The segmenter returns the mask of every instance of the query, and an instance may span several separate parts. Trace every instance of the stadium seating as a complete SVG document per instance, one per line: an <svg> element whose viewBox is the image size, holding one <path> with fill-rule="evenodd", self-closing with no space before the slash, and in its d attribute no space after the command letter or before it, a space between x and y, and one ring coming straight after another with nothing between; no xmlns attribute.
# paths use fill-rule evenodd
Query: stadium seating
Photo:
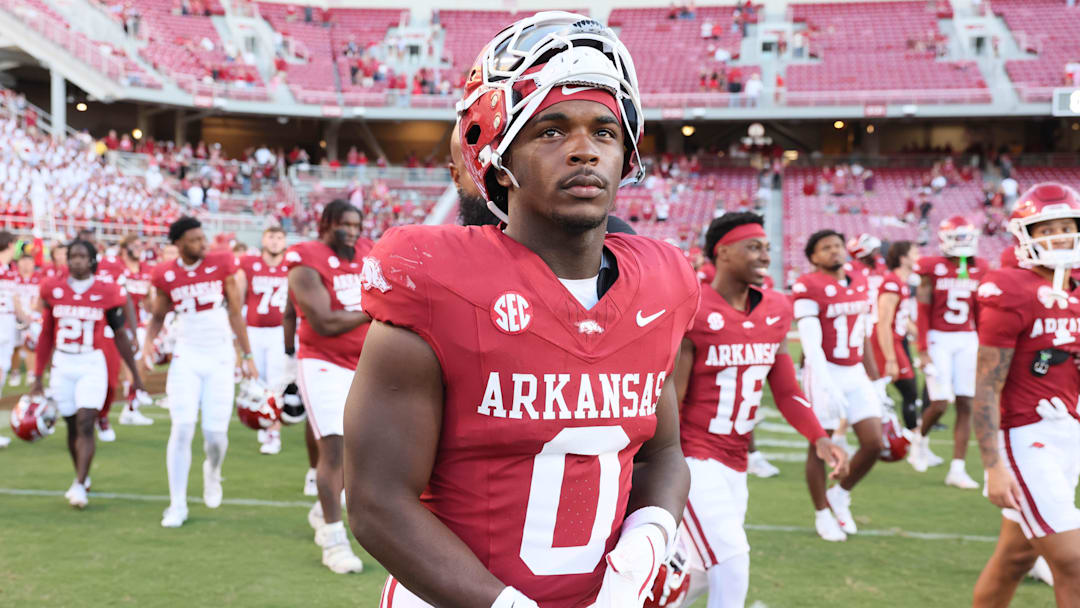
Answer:
<svg viewBox="0 0 1080 608"><path fill-rule="evenodd" d="M803 247L809 235L820 229L831 228L850 236L869 231L883 240L918 240L917 223L902 221L906 201L912 194L911 183L921 183L927 172L923 169L873 169L876 179L874 192L837 196L826 193L806 195L802 189L805 182L815 180L822 173L820 168L789 168L785 173L783 190L784 202L784 276L790 278L809 270L809 265L803 253ZM929 197L934 206L929 218L930 242L924 249L925 254L937 254L936 227L943 218L958 214L966 216L977 226L983 226L981 203L983 199L981 178L977 175L969 182L961 181ZM1000 234L981 237L980 254L995 262L1010 237ZM843 213L825 211L828 204L836 205ZM847 212L854 206L862 211L855 214Z"/></svg>
<svg viewBox="0 0 1080 608"><path fill-rule="evenodd" d="M796 4L791 7L794 23L806 23L812 56L820 58L820 63L801 63L787 66L785 102L790 105L920 103L990 103L991 97L976 63L969 61L944 61L936 59L945 37L938 31L936 19L940 16L921 1L900 2L866 2L823 4Z"/></svg>
<svg viewBox="0 0 1080 608"><path fill-rule="evenodd" d="M1067 9L1064 0L995 0L992 4L993 11L1003 18L1023 50L1037 55L1031 59L1007 61L1006 66L1009 77L1014 83L1022 99L1029 102L1050 100L1052 87L1065 86L1065 65L1071 62L1080 62L1080 8Z"/></svg>

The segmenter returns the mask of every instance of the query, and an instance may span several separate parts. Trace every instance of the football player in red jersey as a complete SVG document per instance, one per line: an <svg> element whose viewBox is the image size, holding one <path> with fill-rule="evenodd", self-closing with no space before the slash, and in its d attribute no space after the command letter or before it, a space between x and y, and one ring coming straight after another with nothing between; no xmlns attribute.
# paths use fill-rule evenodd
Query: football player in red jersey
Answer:
<svg viewBox="0 0 1080 608"><path fill-rule="evenodd" d="M239 258L240 276L239 282L245 294L247 328L258 376L264 385L280 393L285 387L279 385L285 371L286 357L283 342L284 334L283 315L288 297L288 275L284 260L286 233L280 226L271 226L263 231L260 255L247 255ZM260 452L264 454L277 454L281 451L280 421L269 429L260 432Z"/></svg>
<svg viewBox="0 0 1080 608"><path fill-rule="evenodd" d="M32 324L40 322L37 303L42 276L38 271L32 252L32 244L28 242L23 242L20 248L20 255L15 263L15 288L21 307L30 317L27 323L21 324L16 346L11 363L12 370L16 370L9 380L9 386L14 387L19 386L22 382L21 374L17 373L22 363L26 363L27 383L33 385L35 378L34 372L35 368L33 349L27 347L25 337L27 332L33 331Z"/></svg>
<svg viewBox="0 0 1080 608"><path fill-rule="evenodd" d="M918 304L917 320L919 357L925 376L930 405L924 412L920 428L913 441L908 459L914 469L921 472L943 461L930 451L928 434L940 419L950 401L955 401L956 415L953 457L944 483L962 489L975 489L980 486L965 471L965 461L971 428L970 420L972 399L975 391L975 365L978 342L975 320L975 294L979 281L988 268L984 260L977 257L979 229L960 215L942 221L939 227L940 248L944 256L922 256L913 269L922 278L916 293Z"/></svg>
<svg viewBox="0 0 1080 608"><path fill-rule="evenodd" d="M126 297L122 287L95 280L96 250L90 242L77 240L68 245L70 276L47 279L39 288L42 317L42 331L37 345L36 378L31 387L31 395L42 395L44 390L41 378L50 359L52 363L49 384L51 394L68 427L68 446L77 476L65 496L73 507L82 508L88 505L89 471L95 451L94 429L99 410L104 406L108 385L108 375L103 347L107 341L116 340L120 355L134 368L134 356L123 328ZM133 381L137 390L143 391L141 379L136 372Z"/></svg>
<svg viewBox="0 0 1080 608"><path fill-rule="evenodd" d="M610 30L583 16L545 11L508 27L490 44L470 78L461 114L461 138L468 171L506 227L396 227L383 236L364 263L364 307L374 319L346 406L346 476L351 527L366 548L390 571L382 606L637 607L672 543L690 479L679 445L676 395L670 377L681 338L692 322L701 287L676 248L645 237L604 233L619 181L639 176L636 143L642 132L636 82L627 51ZM426 558L416 559L416 547L423 545Z"/></svg>
<svg viewBox="0 0 1080 608"><path fill-rule="evenodd" d="M152 369L153 346L170 309L177 315L177 337L166 383L171 425L166 458L171 503L163 513L162 527L180 527L187 519L187 485L191 462L191 445L200 410L206 458L203 464L204 502L208 508L218 508L222 502L221 469L228 446L228 430L234 398L233 372L235 365L234 334L242 352L244 376L250 378L257 376L241 310L242 301L235 271L235 259L231 252L208 253L206 237L198 220L185 216L170 224L169 240L178 246L179 257L171 262L159 264L154 270L152 281L155 289L152 304L152 315L143 349L147 367Z"/></svg>
<svg viewBox="0 0 1080 608"><path fill-rule="evenodd" d="M23 309L18 295L16 273L10 266L15 253L17 237L6 230L0 232L0 388L6 385L8 372L10 372L13 353L18 343L18 325L29 322L29 312Z"/></svg>
<svg viewBox="0 0 1080 608"><path fill-rule="evenodd" d="M1017 238L1020 266L988 272L978 289L979 341L973 424L986 474L985 494L1003 513L997 546L974 587L974 607L1008 607L1017 585L1040 555L1046 559L1053 574L1057 606L1080 607L1080 512L1075 501L1080 474L1080 414L1076 411L1080 392L1080 374L1075 363L1080 350L1080 301L1076 282L1069 278L1069 268L1080 266L1080 193L1058 183L1040 183L1019 196L1009 223L1009 231Z"/></svg>
<svg viewBox="0 0 1080 608"><path fill-rule="evenodd" d="M150 318L149 301L146 296L150 293L151 288L152 266L143 261L143 243L137 234L129 234L120 241L118 258L123 266L122 276L124 288L132 302L134 310L136 330L134 346L137 350L145 340L146 328ZM124 425L149 426L153 424L152 420L138 410L139 403L132 382L133 372L125 365L121 371L121 393L127 401L119 418L119 424ZM141 353L135 352L137 362Z"/></svg>
<svg viewBox="0 0 1080 608"><path fill-rule="evenodd" d="M912 241L898 241L891 244L886 260L887 271L878 290L878 318L874 328L871 342L877 367L882 377L890 379L901 395L903 401L901 409L906 429L913 429L918 425L916 401L918 393L913 366L904 344L904 337L908 335L911 322L911 288L908 282L913 272L913 267L919 258L918 249Z"/></svg>
<svg viewBox="0 0 1080 608"><path fill-rule="evenodd" d="M343 459L343 420L345 401L371 319L362 308L361 272L363 268L363 256L371 250L373 242L361 237L362 216L358 208L339 198L326 205L319 222L319 239L294 245L284 255L288 271L288 292L298 314L299 350L296 354L295 376L318 447L316 482L319 497L309 513L309 521L316 529L315 541L323 550L322 563L336 573L361 572L363 563L352 551L342 519L341 495L344 488Z"/></svg>
<svg viewBox="0 0 1080 608"><path fill-rule="evenodd" d="M49 248L50 262L45 265L43 269L47 278L52 278L60 276L66 276L67 272L67 245L58 243Z"/></svg>
<svg viewBox="0 0 1080 608"><path fill-rule="evenodd" d="M816 414L823 427L831 434L844 419L851 424L859 441L859 449L852 458L848 474L826 492L825 463L811 447L806 463L806 477L815 511L815 526L820 536L829 541L844 541L847 535L857 533L857 527L850 511L850 491L869 471L877 461L882 449L881 419L883 410L879 395L870 379L879 377L869 342L870 331L868 286L861 274L844 272L845 249L843 235L827 229L811 234L804 253L817 270L801 277L793 284L794 311L804 355L804 381Z"/></svg>
<svg viewBox="0 0 1080 608"><path fill-rule="evenodd" d="M762 287L769 265L769 248L760 215L744 212L726 214L712 221L706 233L705 249L717 272L711 284L702 291L702 301L691 330L684 336L674 378L681 407L680 425L682 446L691 474L691 487L682 525L694 555L691 563L701 563L708 577L708 608L731 608L744 606L749 584L749 547L743 527L748 497L746 481L750 438L767 378L781 414L813 445L818 456L832 467L834 478L846 474L847 452L828 438L798 385L794 365L787 349L787 335L792 323L791 304L785 295Z"/></svg>

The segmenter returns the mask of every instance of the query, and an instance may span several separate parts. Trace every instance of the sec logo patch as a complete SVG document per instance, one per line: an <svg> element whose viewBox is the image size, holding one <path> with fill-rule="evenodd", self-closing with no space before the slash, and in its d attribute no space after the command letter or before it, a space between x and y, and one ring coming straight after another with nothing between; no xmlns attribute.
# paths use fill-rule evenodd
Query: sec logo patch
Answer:
<svg viewBox="0 0 1080 608"><path fill-rule="evenodd" d="M713 312L708 315L707 320L708 325L710 329L714 331L718 331L722 329L725 324L724 317L718 312Z"/></svg>
<svg viewBox="0 0 1080 608"><path fill-rule="evenodd" d="M491 318L495 326L504 333L511 335L519 334L525 331L531 322L530 304L521 294L514 292L506 292L496 298L491 309Z"/></svg>

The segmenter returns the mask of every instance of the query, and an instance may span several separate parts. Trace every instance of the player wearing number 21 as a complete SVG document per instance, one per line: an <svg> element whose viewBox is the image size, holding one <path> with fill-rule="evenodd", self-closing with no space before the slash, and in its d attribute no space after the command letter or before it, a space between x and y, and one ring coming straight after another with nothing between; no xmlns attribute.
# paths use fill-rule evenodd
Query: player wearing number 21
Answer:
<svg viewBox="0 0 1080 608"><path fill-rule="evenodd" d="M242 298L236 275L235 259L231 252L207 252L207 241L199 221L190 217L182 217L169 226L169 239L179 249L179 258L156 266L152 279L154 290L151 318L143 351L148 367L152 369L153 345L162 328L165 315L173 309L177 320L177 340L167 378L166 391L170 406L171 427L166 460L171 503L163 514L162 527L180 527L187 518L187 484L191 463L191 443L194 437L194 428L201 412L206 459L203 464L205 505L210 508L219 508L222 498L221 469L228 446L227 434L234 398L233 372L236 356L232 338L234 334L244 358L242 369L246 377L255 377L256 373L242 313Z"/></svg>
<svg viewBox="0 0 1080 608"><path fill-rule="evenodd" d="M706 250L717 271L712 283L702 290L701 304L693 325L683 340L674 378L681 405L680 429L682 445L691 473L691 486L682 531L688 535L692 564L700 563L708 580L709 608L744 606L749 584L749 547L743 527L748 499L746 472L750 441L766 380L770 383L780 413L813 445L814 452L841 476L846 472L847 453L828 438L799 387L793 362L787 347L787 334L793 321L790 300L778 292L761 288L769 266L769 248L761 216L748 213L729 213L713 221L706 234Z"/></svg>
<svg viewBox="0 0 1080 608"><path fill-rule="evenodd" d="M604 233L620 180L638 175L637 140L642 132L635 77L624 46L602 24L574 14L547 12L517 22L490 44L470 85L460 123L463 154L471 176L506 226L407 226L388 230L364 262L364 306L373 319L346 406L346 485L351 528L365 548L390 572L380 605L387 607L639 608L673 542L689 488L689 473L679 444L677 398L671 378L681 339L692 323L700 293L699 281L676 247L642 236ZM522 95L507 118L502 113L503 81ZM500 56L506 44L553 45ZM508 80L485 81L506 66L516 66Z"/></svg>
<svg viewBox="0 0 1080 608"><path fill-rule="evenodd" d="M815 526L820 536L829 541L841 541L858 530L850 509L850 492L875 464L882 450L882 405L870 378L878 376L875 361L867 341L871 330L869 288L862 275L845 273L843 266L846 254L843 235L828 229L810 235L804 253L816 270L799 278L792 286L793 308L805 359L803 382L819 421L830 435L842 419L852 425L860 446L851 461L848 474L827 492L824 462L812 448L806 461L806 477L815 512Z"/></svg>

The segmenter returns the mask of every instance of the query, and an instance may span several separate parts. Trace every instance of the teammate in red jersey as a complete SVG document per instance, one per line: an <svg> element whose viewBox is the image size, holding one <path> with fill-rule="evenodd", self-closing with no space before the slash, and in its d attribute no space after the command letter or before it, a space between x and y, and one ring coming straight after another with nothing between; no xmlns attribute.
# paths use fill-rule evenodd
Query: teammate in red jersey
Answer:
<svg viewBox="0 0 1080 608"><path fill-rule="evenodd" d="M791 304L785 295L762 287L769 265L769 249L761 217L749 212L725 214L710 224L704 245L717 272L710 286L702 290L702 301L691 330L684 336L674 378L681 407L681 443L691 474L691 487L682 527L695 563L700 563L708 579L709 608L742 607L745 603L749 582L749 547L743 527L748 499L746 480L750 438L767 378L781 414L813 445L818 456L832 467L834 476L845 475L848 454L828 438L797 383L794 365L787 349L787 335L792 323Z"/></svg>
<svg viewBox="0 0 1080 608"><path fill-rule="evenodd" d="M878 318L874 328L871 341L877 367L883 378L890 379L902 396L902 414L906 428L913 429L918 425L918 415L916 403L918 393L913 366L904 344L911 322L911 288L908 281L912 275L914 265L919 259L918 249L912 241L899 241L891 244L886 260L887 271L878 290Z"/></svg>
<svg viewBox="0 0 1080 608"><path fill-rule="evenodd" d="M0 389L2 389L6 384L14 349L17 343L17 326L28 319L27 314L23 311L16 293L15 284L15 272L9 267L14 255L16 239L15 235L5 230L0 230ZM11 442L9 438L0 436L0 448L5 447Z"/></svg>
<svg viewBox="0 0 1080 608"><path fill-rule="evenodd" d="M344 487L343 460L343 417L346 398L371 319L362 308L361 274L364 256L373 246L372 241L360 237L362 217L360 211L346 201L338 199L326 205L319 222L319 239L294 245L284 255L288 271L288 292L298 314L299 350L296 355L295 375L318 448L316 481L319 497L309 513L309 521L316 529L315 541L323 550L322 563L336 573L360 572L363 563L352 551L342 519L341 496Z"/></svg>
<svg viewBox="0 0 1080 608"><path fill-rule="evenodd" d="M815 511L815 526L820 536L829 541L841 541L858 530L850 510L850 492L875 464L882 450L881 420L883 409L878 393L871 381L878 373L868 341L870 333L868 285L860 274L844 272L844 236L832 230L822 230L810 235L804 253L817 270L801 277L793 284L794 311L805 359L803 384L807 389L816 414L823 427L831 433L844 419L851 424L859 441L859 449L853 457L848 474L826 492L826 479L824 463L814 449L810 450L806 463L806 477Z"/></svg>
<svg viewBox="0 0 1080 608"><path fill-rule="evenodd" d="M1074 189L1055 183L1043 183L1021 194L1010 217L1009 230L1017 239L1021 266L988 272L979 287L978 358L973 424L986 474L985 492L992 503L1003 509L998 544L975 585L973 605L978 608L1009 606L1018 583L1041 555L1052 570L1057 606L1080 606L1080 512L1075 501L1080 472L1080 414L1076 411L1080 393L1080 375L1076 363L1080 348L1080 294L1077 283L1069 278L1069 269L1080 265L1080 195Z"/></svg>
<svg viewBox="0 0 1080 608"><path fill-rule="evenodd" d="M22 377L18 371L25 362L27 377L27 383L33 385L35 378L35 366L33 349L26 346L26 336L28 332L40 332L40 316L37 312L38 297L43 276L38 270L33 256L31 243L25 241L20 248L20 255L15 263L15 289L21 307L29 316L27 322L21 324L16 340L17 344L10 365L14 371L9 380L9 386L14 387L22 385ZM37 329L32 326L38 324Z"/></svg>
<svg viewBox="0 0 1080 608"><path fill-rule="evenodd" d="M348 503L352 528L366 548L390 571L382 606L460 605L506 607L639 606L675 534L676 518L685 506L689 476L679 445L674 383L668 383L681 339L692 320L701 287L677 248L643 237L603 233L620 179L637 176L636 142L642 131L635 78L624 46L603 26L582 16L541 12L504 30L480 59L486 67L473 73L461 121L462 145L470 174L506 227L401 227L386 233L364 263L364 306L373 319L346 408ZM520 48L517 62L504 61L502 39L526 45L545 40L546 49ZM507 111L501 86L516 90L522 102ZM504 80L488 81L489 67L513 70ZM415 547L423 545L427 559L415 560ZM619 100L596 79L618 89Z"/></svg>
<svg viewBox="0 0 1080 608"><path fill-rule="evenodd" d="M44 265L43 270L46 278L53 278L67 275L67 245L57 243L49 249L50 261Z"/></svg>
<svg viewBox="0 0 1080 608"><path fill-rule="evenodd" d="M44 391L42 379L46 364L52 362L49 384L51 394L68 426L68 446L77 476L65 496L71 505L81 509L88 504L87 489L90 485L89 470L95 451L94 429L99 410L104 406L108 385L108 375L103 348L105 343L116 339L121 357L134 368L134 356L123 328L126 297L120 286L95 280L96 250L91 242L76 240L68 247L70 276L47 279L39 288L42 316L42 331L37 345L36 378L31 387L31 395L41 395ZM143 391L141 379L136 372L134 382L137 389Z"/></svg>
<svg viewBox="0 0 1080 608"><path fill-rule="evenodd" d="M845 272L859 274L866 280L871 300L871 321L877 323L877 292L889 270L885 260L881 253L882 244L880 239L867 233L863 233L856 237L850 238L846 244L848 252L852 259L845 264L844 268Z"/></svg>
<svg viewBox="0 0 1080 608"><path fill-rule="evenodd" d="M126 291L134 309L136 330L136 340L132 345L138 349L145 340L146 328L151 316L149 308L148 296L152 287L152 265L143 261L143 243L137 234L129 234L120 241L118 258L123 266L121 277ZM125 365L121 370L121 394L127 400L119 419L121 425L149 426L153 424L152 420L138 411L139 400L135 398L135 390L132 384L133 372ZM136 352L136 362L140 357L140 353Z"/></svg>
<svg viewBox="0 0 1080 608"><path fill-rule="evenodd" d="M979 281L988 268L984 260L976 257L979 230L961 215L943 220L939 228L940 247L944 256L922 256L914 269L921 279L916 295L918 303L917 321L919 358L925 374L930 406L924 411L921 426L912 445L908 460L916 471L922 471L943 461L930 451L928 434L939 420L950 402L955 400L956 414L953 457L944 483L963 489L975 489L979 486L965 471L965 461L971 426L970 420L972 399L975 391L975 365L978 342L975 323L975 294Z"/></svg>
<svg viewBox="0 0 1080 608"><path fill-rule="evenodd" d="M263 231L261 255L247 255L239 258L240 276L239 282L245 293L247 331L259 379L268 387L281 393L285 386L278 386L284 376L286 361L285 351L283 347L283 314L288 298L288 273L284 260L286 233L281 227L273 226ZM260 432L260 452L264 454L277 454L281 451L280 421L271 428Z"/></svg>
<svg viewBox="0 0 1080 608"><path fill-rule="evenodd" d="M175 311L178 323L176 344L169 369L166 386L171 424L166 456L170 501L161 521L163 527L180 527L187 518L187 485L191 462L191 447L195 425L201 411L206 459L203 464L204 502L208 508L219 508L222 499L221 470L228 446L227 432L231 416L234 397L233 373L236 355L232 341L234 334L243 354L243 374L252 379L256 374L242 314L242 300L235 274L235 259L231 252L207 253L207 242L199 221L190 217L182 217L169 226L169 240L178 246L180 258L155 267L152 280L155 289L152 304L152 313L143 350L149 369L155 340L169 311Z"/></svg>

